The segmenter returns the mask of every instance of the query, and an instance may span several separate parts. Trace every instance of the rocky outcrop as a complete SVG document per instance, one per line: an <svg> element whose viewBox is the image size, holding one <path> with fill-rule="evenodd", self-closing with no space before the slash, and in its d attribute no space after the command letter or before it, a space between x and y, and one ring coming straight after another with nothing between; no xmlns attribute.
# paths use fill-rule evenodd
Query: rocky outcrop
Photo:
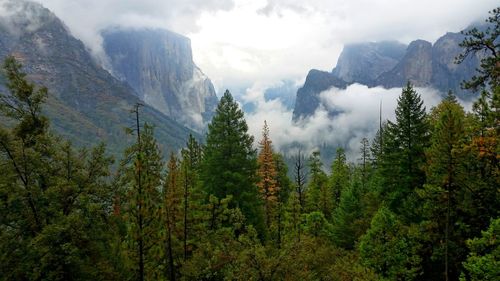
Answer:
<svg viewBox="0 0 500 281"><path fill-rule="evenodd" d="M414 85L418 87L427 87L431 85L432 71L432 43L422 40L417 40L410 43L403 58L398 62L394 68L387 72L381 74L375 81L375 85L380 85L387 88L402 87L409 81Z"/></svg>
<svg viewBox="0 0 500 281"><path fill-rule="evenodd" d="M39 4L21 0L9 0L0 2L2 13L0 17L0 59L13 54L24 66L23 70L28 74L28 79L49 88L50 95L43 111L51 118L53 128L79 145L91 145L106 141L109 149L118 157L126 145L133 140L125 134L124 129L132 124L131 108L141 101L135 92L129 85L118 80L96 63L81 41L73 37L63 23L51 12ZM164 150L176 150L183 146L189 133L194 133L150 106L144 106L141 111L143 120L155 125L157 137Z"/></svg>
<svg viewBox="0 0 500 281"><path fill-rule="evenodd" d="M376 79L383 73L389 71L394 68L405 54L407 46L398 42L392 41L385 41L381 42L375 42L351 44L345 46L338 59L337 65L332 72L335 76L349 83L358 83L368 85L374 84Z"/></svg>
<svg viewBox="0 0 500 281"><path fill-rule="evenodd" d="M332 87L341 88L347 88L348 83L329 72L321 71L313 69L309 71L304 84L297 92L295 107L293 113L293 120L296 121L309 116L313 114L319 106L321 102L320 99L320 93Z"/></svg>
<svg viewBox="0 0 500 281"><path fill-rule="evenodd" d="M464 35L460 33L454 33L448 32L434 43L432 53L433 57L432 64L433 73L431 85L443 92L451 90L462 98L467 98L474 97L470 92L462 89L460 85L465 80L470 80L475 73L480 64L480 56L469 56L460 64L455 64L455 58L464 51L459 45L464 39Z"/></svg>
<svg viewBox="0 0 500 281"><path fill-rule="evenodd" d="M462 81L471 79L480 65L480 53L468 57L460 64L455 64L455 58L464 51L459 45L465 37L460 33L454 33L448 32L433 44L423 40L417 40L410 43L403 53L401 51L404 45L392 42L374 43L363 43L346 46L339 57L337 65L331 73L322 72L321 77L328 77L328 79L309 79L310 72L303 87L298 91L293 118L294 120L313 115L319 104L319 94L330 87L337 87L341 88L350 83L360 83L370 87L381 86L386 88L403 87L409 80L415 87L433 87L444 94L450 90L463 99L472 99L477 95L461 88ZM329 83L324 81L336 81Z"/></svg>
<svg viewBox="0 0 500 281"><path fill-rule="evenodd" d="M218 101L212 83L193 62L190 40L183 36L163 29L126 29L116 28L101 32L104 40L104 49L111 63L113 75L123 81L127 82L138 94L145 103L188 126L197 129L202 129L205 122L209 121L215 110Z"/></svg>

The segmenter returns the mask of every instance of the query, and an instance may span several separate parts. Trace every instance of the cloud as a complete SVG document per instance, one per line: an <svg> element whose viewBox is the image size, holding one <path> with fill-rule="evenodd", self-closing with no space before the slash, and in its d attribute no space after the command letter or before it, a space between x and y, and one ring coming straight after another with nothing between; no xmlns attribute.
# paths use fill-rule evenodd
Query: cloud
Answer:
<svg viewBox="0 0 500 281"><path fill-rule="evenodd" d="M472 22L485 19L487 12L498 5L497 0L445 0L441 1L429 0L414 1L410 0L313 0L309 1L295 0L105 0L36 0L50 9L68 25L73 34L93 50L95 55L102 54L100 30L111 25L120 25L130 27L155 27L166 28L192 38L194 60L215 84L218 93L222 93L226 88L232 89L236 96L244 94L255 82L268 83L284 80L302 80L311 68L329 70L333 68L344 44L362 41L398 40L406 43L415 39L435 40L448 31L459 31Z"/></svg>
<svg viewBox="0 0 500 281"><path fill-rule="evenodd" d="M380 105L382 101L382 120L395 120L394 112L397 105L397 100L401 93L401 88L384 89L380 87L370 88L364 85L354 84L344 90L332 88L320 94L322 106L310 117L297 123L292 122L292 110L287 109L279 100L266 101L261 97L262 89L251 89L246 96L254 96L258 104L256 111L245 116L249 127L249 132L256 137L256 143L260 138L263 124L266 119L270 129L270 137L276 150L286 153L288 148L299 145L308 153L316 149L326 146L345 148L351 161L357 161L361 139L365 137L371 141L374 137L379 127L379 113ZM442 94L432 88L415 88L421 96L428 111L442 100ZM329 114L332 110L340 111L340 114L333 115Z"/></svg>
<svg viewBox="0 0 500 281"><path fill-rule="evenodd" d="M38 0L34 2L39 2L52 11L68 25L73 35L81 40L96 54L100 55L102 52L102 39L100 35L101 30L110 26L119 26L141 28L141 27L164 28L183 34L195 31L199 29L197 20L202 13L212 13L219 10L227 10L232 8L234 4L232 0L103 0Z"/></svg>
<svg viewBox="0 0 500 281"><path fill-rule="evenodd" d="M432 42L449 31L458 32L474 21L481 20L487 17L487 12L498 5L497 1L491 0L478 1L470 0L442 1L427 0L417 1L403 0L399 1L379 0L314 0L310 1L288 0L237 0L233 10L201 15L199 21L201 29L188 35L192 38L195 59L200 66L215 83L219 90L226 88L238 89L252 86L255 81L285 80L284 79L296 80L304 77L310 68L329 70L333 68L344 44L363 41L397 40L406 43L416 39L424 39Z"/></svg>

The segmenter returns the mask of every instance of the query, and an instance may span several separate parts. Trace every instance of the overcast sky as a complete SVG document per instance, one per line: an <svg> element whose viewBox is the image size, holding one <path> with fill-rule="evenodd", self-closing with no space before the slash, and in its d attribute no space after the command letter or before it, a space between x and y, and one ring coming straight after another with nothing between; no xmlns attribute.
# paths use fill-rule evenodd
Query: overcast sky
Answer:
<svg viewBox="0 0 500 281"><path fill-rule="evenodd" d="M323 104L310 119L298 124L291 123L292 111L278 100L264 100L264 91L287 80L301 85L310 69L332 70L344 44L363 41L397 40L406 43L416 39L423 39L433 42L448 31L457 32L474 22L484 21L490 11L498 5L498 0L279 0L38 0L63 20L74 34L98 55L101 47L100 30L111 25L166 28L191 38L195 63L214 81L219 97L227 87L241 103L254 104L255 111L246 113L246 118L251 132L258 141L264 120L268 121L271 137L277 150L297 140L310 152L323 144L342 144L351 155L351 160L355 159L361 137L373 138L378 126L379 102L383 102L383 118L392 119L400 89L369 88L355 84L344 90L332 89L321 94ZM440 95L433 89L418 89L428 108L439 103ZM343 110L342 114L332 117L327 114L328 107Z"/></svg>
<svg viewBox="0 0 500 281"><path fill-rule="evenodd" d="M37 0L54 12L68 25L72 32L95 51L99 51L100 38L97 31L110 25L162 27L191 37L195 62L213 81L219 93L227 87L236 91L255 85L268 86L285 79L301 82L311 67L330 71L334 66L344 43L359 41L399 40L406 43L417 38L433 41L448 31L459 31L473 21L482 20L487 16L487 12L499 4L496 0L306 0L98 0Z"/></svg>

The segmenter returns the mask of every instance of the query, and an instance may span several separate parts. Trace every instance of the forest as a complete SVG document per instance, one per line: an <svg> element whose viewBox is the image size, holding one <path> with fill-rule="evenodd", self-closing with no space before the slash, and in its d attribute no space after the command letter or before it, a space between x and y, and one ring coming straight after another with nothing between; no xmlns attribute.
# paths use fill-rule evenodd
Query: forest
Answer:
<svg viewBox="0 0 500 281"><path fill-rule="evenodd" d="M49 91L28 81L20 63L10 56L4 63L3 72L8 93L0 94L0 114L5 122L0 125L0 280L464 280L500 280L500 112L499 55L500 9L494 9L488 21L492 25L486 30L470 29L461 45L465 50L456 63L477 51L485 54L477 75L462 86L481 95L467 113L451 91L434 109L426 110L420 96L410 83L402 89L393 121L380 121L380 128L374 139L363 139L359 146L359 160L349 163L344 150L338 147L334 161L324 166L319 150L309 154L300 150L293 156L294 164L288 167L283 155L275 151L266 122L256 148L242 111L228 90L222 96L203 142L191 136L181 151L164 156L154 136L154 125L141 122L141 106L132 109L135 125L127 130L134 143L123 152L123 157L117 163L107 152L105 143L94 147L76 147L50 130L50 121L41 112Z"/></svg>

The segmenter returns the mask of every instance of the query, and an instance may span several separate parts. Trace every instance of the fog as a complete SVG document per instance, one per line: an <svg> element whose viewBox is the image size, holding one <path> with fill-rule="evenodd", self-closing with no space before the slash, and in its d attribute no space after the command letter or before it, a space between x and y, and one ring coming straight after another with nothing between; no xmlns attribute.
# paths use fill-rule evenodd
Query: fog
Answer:
<svg viewBox="0 0 500 281"><path fill-rule="evenodd" d="M379 127L380 111L384 120L394 121L397 100L403 89L399 88L386 89L379 87L369 88L364 85L355 84L348 86L345 90L333 88L320 94L322 104L313 115L296 123L292 122L293 111L288 109L277 99L267 101L262 97L262 92L258 89L250 89L246 95L252 96L257 104L255 112L245 114L249 127L249 132L254 135L257 143L261 137L264 120L269 124L270 134L275 150L287 153L290 146L300 145L303 151L309 153L324 146L341 147L345 149L350 160L354 161L359 157L360 141L365 137L371 142ZM416 88L424 102L427 111L440 102L443 94L431 88ZM329 116L329 112L334 110L341 113ZM467 109L471 109L471 104L462 102Z"/></svg>

